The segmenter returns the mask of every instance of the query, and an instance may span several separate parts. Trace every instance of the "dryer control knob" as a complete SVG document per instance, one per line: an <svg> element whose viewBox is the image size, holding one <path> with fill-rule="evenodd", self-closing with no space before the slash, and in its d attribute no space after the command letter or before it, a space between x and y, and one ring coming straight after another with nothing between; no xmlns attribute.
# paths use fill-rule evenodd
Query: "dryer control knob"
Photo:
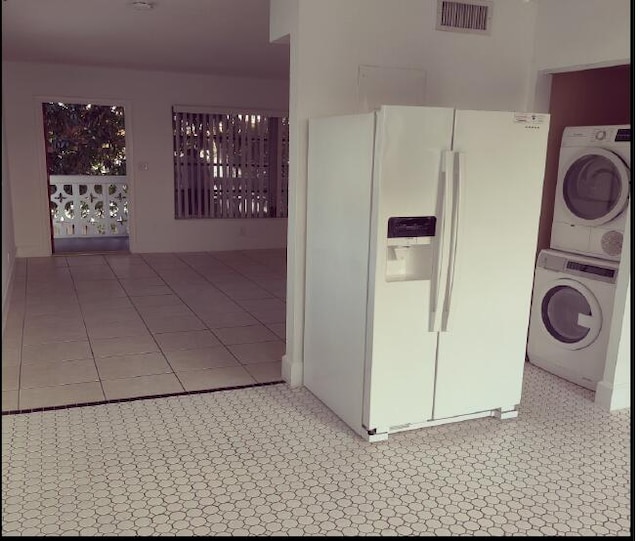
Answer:
<svg viewBox="0 0 640 541"><path fill-rule="evenodd" d="M603 250L607 255L612 256L618 256L621 254L623 241L623 234L618 231L611 230L606 232L601 239L601 246Z"/></svg>
<svg viewBox="0 0 640 541"><path fill-rule="evenodd" d="M605 139L606 135L606 131L604 130L600 130L596 132L595 136L596 140L601 141Z"/></svg>

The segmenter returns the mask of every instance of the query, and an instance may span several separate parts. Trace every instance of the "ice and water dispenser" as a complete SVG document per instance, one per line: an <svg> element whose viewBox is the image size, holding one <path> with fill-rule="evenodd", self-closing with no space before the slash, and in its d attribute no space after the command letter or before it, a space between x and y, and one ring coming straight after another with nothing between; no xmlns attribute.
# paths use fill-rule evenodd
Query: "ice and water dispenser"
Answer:
<svg viewBox="0 0 640 541"><path fill-rule="evenodd" d="M387 243L386 282L397 281L431 280L433 266L433 252L432 239L435 235L436 229L436 216L418 216L416 217L392 217L388 218Z"/></svg>

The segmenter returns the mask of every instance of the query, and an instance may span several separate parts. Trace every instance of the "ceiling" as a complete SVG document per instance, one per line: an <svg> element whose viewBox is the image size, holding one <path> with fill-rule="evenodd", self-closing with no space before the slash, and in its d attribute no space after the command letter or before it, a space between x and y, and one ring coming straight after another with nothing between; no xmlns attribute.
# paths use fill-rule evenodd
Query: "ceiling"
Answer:
<svg viewBox="0 0 640 541"><path fill-rule="evenodd" d="M129 0L3 0L2 5L2 60L69 64L185 72L206 73L276 79L288 79L288 45L269 43L269 0L151 0L153 10L135 10Z"/></svg>

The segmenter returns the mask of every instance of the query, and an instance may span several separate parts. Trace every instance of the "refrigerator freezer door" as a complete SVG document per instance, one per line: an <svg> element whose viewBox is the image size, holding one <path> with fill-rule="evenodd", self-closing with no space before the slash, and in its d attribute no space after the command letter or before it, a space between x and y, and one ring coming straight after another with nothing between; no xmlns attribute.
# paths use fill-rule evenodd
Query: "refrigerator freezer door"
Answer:
<svg viewBox="0 0 640 541"><path fill-rule="evenodd" d="M434 408L434 418L438 419L516 405L520 402L522 381L544 171L549 120L548 115L527 115L502 112L456 111L454 130L453 151L458 153L460 202L454 274L449 287L448 314L446 327L439 337Z"/></svg>
<svg viewBox="0 0 640 541"><path fill-rule="evenodd" d="M408 107L382 107L377 119L372 201L371 270L368 316L368 348L365 381L364 425L369 429L381 430L429 420L432 414L437 333L429 331L434 286L433 282L438 273L438 261L441 248L440 217L442 201L442 152L450 150L453 122L453 110L444 108ZM428 265L412 275L411 280L389 279L388 264L398 251L399 238L388 239L388 219L400 216L435 216L435 234L426 245L413 244L413 239L406 239L405 253L422 250L420 265Z"/></svg>
<svg viewBox="0 0 640 541"><path fill-rule="evenodd" d="M370 114L316 119L310 120L309 129L307 228L303 378L305 385L355 431L362 433L362 420L370 225L371 180L373 163L374 116Z"/></svg>

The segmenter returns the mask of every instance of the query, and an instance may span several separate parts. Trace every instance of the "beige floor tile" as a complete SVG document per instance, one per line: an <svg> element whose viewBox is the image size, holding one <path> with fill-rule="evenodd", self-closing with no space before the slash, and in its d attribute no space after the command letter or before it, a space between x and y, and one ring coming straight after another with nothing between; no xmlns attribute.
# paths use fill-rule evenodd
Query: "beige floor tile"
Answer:
<svg viewBox="0 0 640 541"><path fill-rule="evenodd" d="M12 366L2 366L2 391L19 390L19 385L20 365L14 365Z"/></svg>
<svg viewBox="0 0 640 541"><path fill-rule="evenodd" d="M285 352L285 343L281 341L275 341L271 342L264 342L233 345L229 345L228 347L235 357L239 360L241 364L250 364L267 362L280 361Z"/></svg>
<svg viewBox="0 0 640 541"><path fill-rule="evenodd" d="M94 282L98 286L93 289L87 289L83 291L78 291L77 294L80 304L92 301L107 299L122 298L127 297L127 294L116 280L103 280Z"/></svg>
<svg viewBox="0 0 640 541"><path fill-rule="evenodd" d="M2 342L3 348L15 350L19 350L22 346L23 338L22 332L18 333L13 333L9 336L3 337Z"/></svg>
<svg viewBox="0 0 640 541"><path fill-rule="evenodd" d="M172 304L174 305L162 306L145 306L136 308L143 317L155 318L159 319L164 317L183 316L192 316L194 315L192 310L184 304Z"/></svg>
<svg viewBox="0 0 640 541"><path fill-rule="evenodd" d="M117 267L112 269L118 278L129 279L150 278L157 277L157 273L150 267L142 265L138 265L127 268L123 266L124 267Z"/></svg>
<svg viewBox="0 0 640 541"><path fill-rule="evenodd" d="M224 285L219 288L233 300L272 298L272 294L257 285L253 286L224 286Z"/></svg>
<svg viewBox="0 0 640 541"><path fill-rule="evenodd" d="M265 383L279 381L283 381L282 374L281 361L269 362L245 365L246 370L250 373L255 380L260 383Z"/></svg>
<svg viewBox="0 0 640 541"><path fill-rule="evenodd" d="M124 337L91 340L91 345L96 359L104 357L136 354L143 353L158 352L159 348L150 334L142 336Z"/></svg>
<svg viewBox="0 0 640 541"><path fill-rule="evenodd" d="M18 317L12 317L11 321L7 321L5 325L4 331L2 334L2 338L3 340L7 338L16 339L22 340L22 334L24 331L24 312Z"/></svg>
<svg viewBox="0 0 640 541"><path fill-rule="evenodd" d="M38 327L49 328L60 326L79 326L83 325L83 318L80 310L75 310L72 312L57 314L45 314L37 315L29 314L24 317L24 328L36 330Z"/></svg>
<svg viewBox="0 0 640 541"><path fill-rule="evenodd" d="M232 300L226 299L211 301L201 297L190 299L185 297L185 302L192 310L198 314L207 315L236 314L247 313L247 311Z"/></svg>
<svg viewBox="0 0 640 541"><path fill-rule="evenodd" d="M197 370L201 369L225 367L228 366L238 366L239 364L231 353L223 346L215 347L172 351L167 352L166 356L170 364L174 371Z"/></svg>
<svg viewBox="0 0 640 541"><path fill-rule="evenodd" d="M71 267L71 276L76 283L86 281L102 281L109 280L111 281L116 279L116 277L112 270L106 265L98 265L94 266L89 266Z"/></svg>
<svg viewBox="0 0 640 541"><path fill-rule="evenodd" d="M103 297L80 299L80 303L83 313L103 311L104 310L113 310L130 308L134 306L127 297L112 297L107 296Z"/></svg>
<svg viewBox="0 0 640 541"><path fill-rule="evenodd" d="M96 363L101 380L110 380L140 376L168 373L172 372L171 367L161 353L146 353L136 355L116 356L97 359Z"/></svg>
<svg viewBox="0 0 640 541"><path fill-rule="evenodd" d="M164 352L202 348L220 346L221 342L208 330L201 330L197 331L189 331L155 334L154 337L160 347Z"/></svg>
<svg viewBox="0 0 640 541"><path fill-rule="evenodd" d="M286 323L286 308L280 308L282 309L270 310L251 310L250 312L256 319L264 324L281 323Z"/></svg>
<svg viewBox="0 0 640 541"><path fill-rule="evenodd" d="M121 287L120 283L115 276L111 276L108 278L97 280L85 280L75 279L75 290L78 295L98 291L102 291L109 292L113 290L117 290Z"/></svg>
<svg viewBox="0 0 640 541"><path fill-rule="evenodd" d="M150 267L157 271L168 269L190 269L186 264L177 258L168 258L164 259L158 258L149 259L145 257L145 261L149 264Z"/></svg>
<svg viewBox="0 0 640 541"><path fill-rule="evenodd" d="M25 317L29 317L47 315L81 315L80 306L78 303L67 298L50 301L45 299L40 299L36 302L28 303L25 308Z"/></svg>
<svg viewBox="0 0 640 541"><path fill-rule="evenodd" d="M77 306L77 301L74 296L67 293L60 293L52 289L51 291L37 295L25 295L24 298L25 305L27 308L45 304L47 305L52 304L57 304L61 311L66 308Z"/></svg>
<svg viewBox="0 0 640 541"><path fill-rule="evenodd" d="M128 321L120 321L104 322L87 324L87 332L90 339L102 339L122 337L136 336L148 334L147 328L141 318Z"/></svg>
<svg viewBox="0 0 640 541"><path fill-rule="evenodd" d="M58 282L46 283L30 284L27 286L26 299L32 299L41 298L44 296L49 296L51 291L55 291L55 295L64 295L70 298L75 298L75 290L73 282L70 279L69 282L64 284Z"/></svg>
<svg viewBox="0 0 640 541"><path fill-rule="evenodd" d="M68 267L68 262L66 256L57 256L44 256L29 258L25 261L28 265L29 271L39 268L45 268Z"/></svg>
<svg viewBox="0 0 640 541"><path fill-rule="evenodd" d="M228 345L264 342L274 341L277 337L268 329L262 325L253 325L249 326L243 326L213 329L213 333L219 338L223 344Z"/></svg>
<svg viewBox="0 0 640 541"><path fill-rule="evenodd" d="M83 326L79 327L60 329L39 329L36 331L25 331L23 339L23 345L33 345L51 342L76 341L87 340L87 333Z"/></svg>
<svg viewBox="0 0 640 541"><path fill-rule="evenodd" d="M106 259L101 255L80 255L76 256L66 256L66 261L69 266L73 268L83 266L103 265L107 265Z"/></svg>
<svg viewBox="0 0 640 541"><path fill-rule="evenodd" d="M83 359L81 360L58 361L54 362L23 364L21 368L21 374L20 385L21 389L49 387L55 386L90 382L99 380L98 374L95 363L92 359Z"/></svg>
<svg viewBox="0 0 640 541"><path fill-rule="evenodd" d="M157 286L165 286L165 283L159 276L155 275L153 277L143 278L134 278L120 279L121 284L127 291L129 288L134 289L142 287Z"/></svg>
<svg viewBox="0 0 640 541"><path fill-rule="evenodd" d="M274 323L272 324L266 324L266 326L280 338L283 340L286 340L286 323Z"/></svg>
<svg viewBox="0 0 640 541"><path fill-rule="evenodd" d="M37 333L44 331L65 331L80 327L84 328L84 322L81 315L63 315L59 317L49 314L51 315L33 317L29 316L25 317L24 330L24 334Z"/></svg>
<svg viewBox="0 0 640 541"><path fill-rule="evenodd" d="M2 411L17 410L18 408L18 400L19 392L16 390L12 391L2 391Z"/></svg>
<svg viewBox="0 0 640 541"><path fill-rule="evenodd" d="M103 381L104 391L107 399L115 399L137 397L184 392L183 386L174 374L161 374L159 375L142 376L131 378Z"/></svg>
<svg viewBox="0 0 640 541"><path fill-rule="evenodd" d="M84 312L84 320L88 328L92 326L108 323L120 322L139 321L141 322L140 314L132 307L124 307L126 308L121 308L101 310L94 310L90 309Z"/></svg>
<svg viewBox="0 0 640 541"><path fill-rule="evenodd" d="M22 355L20 347L9 347L3 344L2 351L2 366L5 367L14 366L18 366L21 362Z"/></svg>
<svg viewBox="0 0 640 541"><path fill-rule="evenodd" d="M57 342L33 345L23 347L22 356L22 364L75 360L92 358L92 353L89 342L86 340L73 342Z"/></svg>
<svg viewBox="0 0 640 541"><path fill-rule="evenodd" d="M132 298L131 301L135 306L140 308L143 307L168 306L173 306L177 305L180 306L184 304L180 298L174 294L166 294L168 295L141 296Z"/></svg>
<svg viewBox="0 0 640 541"><path fill-rule="evenodd" d="M236 312L213 314L209 313L199 314L198 315L207 326L211 330L222 329L251 326L255 326L259 324L258 320L256 319L247 312L241 311Z"/></svg>
<svg viewBox="0 0 640 541"><path fill-rule="evenodd" d="M158 317L154 316L148 316L144 317L145 323L153 333L159 333L174 332L207 329L203 322L194 315L189 315L187 316L162 316Z"/></svg>
<svg viewBox="0 0 640 541"><path fill-rule="evenodd" d="M190 284L186 284L176 285L175 288L178 294L183 298L192 301L202 300L208 304L231 302L228 296L211 284L196 285Z"/></svg>
<svg viewBox="0 0 640 541"><path fill-rule="evenodd" d="M161 296L171 294L172 290L168 286L164 285L150 285L148 286L140 286L125 288L125 290L130 297L149 296Z"/></svg>
<svg viewBox="0 0 640 541"><path fill-rule="evenodd" d="M48 283L60 281L66 282L67 280L71 281L71 274L69 268L51 268L53 269L31 270L29 271L28 284Z"/></svg>
<svg viewBox="0 0 640 541"><path fill-rule="evenodd" d="M19 403L20 409L27 409L54 406L78 404L82 403L103 401L105 398L100 382L91 382L89 383L82 383L40 388L24 389L20 390Z"/></svg>
<svg viewBox="0 0 640 541"><path fill-rule="evenodd" d="M22 327L25 318L25 314L24 307L21 308L16 305L10 304L8 309L4 331L3 336L10 332L20 331Z"/></svg>
<svg viewBox="0 0 640 541"><path fill-rule="evenodd" d="M256 380L241 366L235 367L214 368L208 369L177 372L177 375L185 389L188 391L215 389L245 385L255 384Z"/></svg>
<svg viewBox="0 0 640 541"><path fill-rule="evenodd" d="M238 300L237 303L249 312L253 313L253 311L266 311L283 309L287 306L283 301L273 298L267 298L263 299L258 299Z"/></svg>

